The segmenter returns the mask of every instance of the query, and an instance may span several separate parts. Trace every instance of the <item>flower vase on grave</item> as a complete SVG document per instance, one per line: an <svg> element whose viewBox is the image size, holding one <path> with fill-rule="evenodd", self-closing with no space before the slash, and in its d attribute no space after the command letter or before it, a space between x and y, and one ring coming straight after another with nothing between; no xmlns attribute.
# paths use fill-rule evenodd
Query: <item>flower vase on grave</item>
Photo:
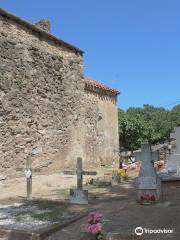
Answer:
<svg viewBox="0 0 180 240"><path fill-rule="evenodd" d="M153 193L155 192L145 192L141 194L140 199L140 204L144 205L148 205L155 204L157 200L157 196Z"/></svg>
<svg viewBox="0 0 180 240"><path fill-rule="evenodd" d="M106 234L103 229L104 223L103 225L104 215L103 217L102 213L96 212L90 212L87 219L86 231L82 236L84 237L80 239L97 240L108 240Z"/></svg>

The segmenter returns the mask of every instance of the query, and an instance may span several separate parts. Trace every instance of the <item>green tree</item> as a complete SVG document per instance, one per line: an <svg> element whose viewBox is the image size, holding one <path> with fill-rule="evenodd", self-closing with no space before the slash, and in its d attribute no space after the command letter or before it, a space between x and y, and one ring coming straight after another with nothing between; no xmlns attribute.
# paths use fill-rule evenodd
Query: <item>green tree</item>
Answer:
<svg viewBox="0 0 180 240"><path fill-rule="evenodd" d="M180 126L180 104L178 105L176 105L171 111L171 121L173 126Z"/></svg>
<svg viewBox="0 0 180 240"><path fill-rule="evenodd" d="M146 104L142 108L138 108L130 107L126 112L120 109L119 110L119 125L120 145L130 150L134 150L140 147L142 142L147 141L152 144L157 144L169 140L170 133L174 127L180 125L180 105L175 106L171 111L163 108L164 107L156 107Z"/></svg>
<svg viewBox="0 0 180 240"><path fill-rule="evenodd" d="M127 114L121 110L119 110L119 128L120 138L120 142L123 147L128 149L130 150L134 150L139 147L141 143L144 130L144 126L143 123L140 118L132 117Z"/></svg>

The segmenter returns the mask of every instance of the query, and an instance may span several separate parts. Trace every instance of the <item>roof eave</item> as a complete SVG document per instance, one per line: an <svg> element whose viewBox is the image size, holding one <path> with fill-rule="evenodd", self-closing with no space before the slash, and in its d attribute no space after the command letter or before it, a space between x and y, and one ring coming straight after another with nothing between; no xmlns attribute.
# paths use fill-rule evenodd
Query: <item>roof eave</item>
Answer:
<svg viewBox="0 0 180 240"><path fill-rule="evenodd" d="M108 93L107 92L114 96L116 96L120 94L120 91L117 90L104 85L105 84L102 84L99 82L88 77L84 77L83 79L86 85L87 86L91 86L100 90L103 92L104 92ZM90 81L95 81L98 83L92 82Z"/></svg>

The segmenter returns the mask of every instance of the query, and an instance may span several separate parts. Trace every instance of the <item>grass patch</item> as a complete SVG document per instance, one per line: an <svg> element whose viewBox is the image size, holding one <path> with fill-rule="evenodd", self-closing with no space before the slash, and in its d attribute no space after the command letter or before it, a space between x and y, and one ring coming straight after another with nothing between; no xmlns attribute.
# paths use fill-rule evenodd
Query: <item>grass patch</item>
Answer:
<svg viewBox="0 0 180 240"><path fill-rule="evenodd" d="M26 202L21 206L22 210L23 211L15 213L15 218L17 222L23 222L26 218L30 218L33 220L53 222L58 222L62 223L70 219L71 219L79 214L79 212L72 211L69 204L67 203L61 203L45 200L37 200L35 201Z"/></svg>

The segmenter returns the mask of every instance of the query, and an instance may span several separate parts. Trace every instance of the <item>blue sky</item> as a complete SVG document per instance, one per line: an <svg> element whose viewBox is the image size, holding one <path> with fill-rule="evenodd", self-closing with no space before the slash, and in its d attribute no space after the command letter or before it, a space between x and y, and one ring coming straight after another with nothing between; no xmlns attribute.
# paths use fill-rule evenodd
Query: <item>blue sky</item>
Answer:
<svg viewBox="0 0 180 240"><path fill-rule="evenodd" d="M64 40L77 46L85 51L85 75L89 76L121 91L118 102L119 107L125 109L131 106L141 106L144 104L151 104L157 106L164 106L170 109L174 105L180 102L180 0L130 0L82 0L33 0L29 1L19 0L0 0L0 7L5 9L29 21L36 21L42 18L47 18L51 20L52 26L52 33Z"/></svg>

